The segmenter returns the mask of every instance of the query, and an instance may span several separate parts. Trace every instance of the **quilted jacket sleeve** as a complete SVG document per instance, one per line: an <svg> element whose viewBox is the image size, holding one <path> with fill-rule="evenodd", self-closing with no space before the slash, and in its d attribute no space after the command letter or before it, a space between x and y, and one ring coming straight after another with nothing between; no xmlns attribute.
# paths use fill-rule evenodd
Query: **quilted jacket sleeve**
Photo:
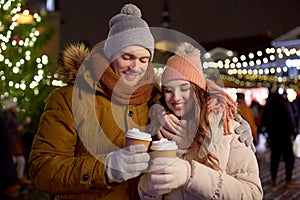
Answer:
<svg viewBox="0 0 300 200"><path fill-rule="evenodd" d="M192 175L186 189L188 193L192 194L192 195L201 197L205 199L262 199L263 193L261 183L259 177L259 173L257 161L255 156L251 149L252 148L248 148L238 141L238 135L234 134L233 133L230 147L226 169L222 172L216 171L201 164L195 161L192 161Z"/></svg>
<svg viewBox="0 0 300 200"><path fill-rule="evenodd" d="M72 87L67 87L56 90L50 94L47 100L44 112L40 120L38 130L35 136L29 160L29 172L30 176L34 181L36 187L41 190L53 194L83 193L92 192L91 189L95 190L96 189L105 191L109 189L105 181L105 169L103 164L105 161L105 155L93 156L88 153L79 157L75 157L75 152L77 141L77 135L73 120L71 109L72 91Z"/></svg>

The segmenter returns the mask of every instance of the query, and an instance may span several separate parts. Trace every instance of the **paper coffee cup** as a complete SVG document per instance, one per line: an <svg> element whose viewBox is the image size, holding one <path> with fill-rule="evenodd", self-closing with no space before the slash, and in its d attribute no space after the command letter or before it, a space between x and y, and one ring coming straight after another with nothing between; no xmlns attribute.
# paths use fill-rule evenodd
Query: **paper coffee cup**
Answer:
<svg viewBox="0 0 300 200"><path fill-rule="evenodd" d="M176 158L176 154L178 147L175 141L171 141L167 140L169 139L163 138L158 141L153 141L151 146L150 148L152 156L152 159L159 157L174 158Z"/></svg>
<svg viewBox="0 0 300 200"><path fill-rule="evenodd" d="M164 138L161 139L157 141L153 141L150 148L151 152L151 159L153 160L156 158L176 158L176 154L178 147L175 141L169 141L168 139ZM159 195L165 194L170 192L172 190L163 190L158 192ZM151 167L150 171L154 171L157 169L152 169Z"/></svg>
<svg viewBox="0 0 300 200"><path fill-rule="evenodd" d="M147 146L147 150L149 146L151 141L152 141L151 135L147 133L143 132L142 132L138 129L137 128L133 128L133 129L127 131L126 134L126 146L134 145L139 144L143 144ZM147 152L146 150L145 152Z"/></svg>

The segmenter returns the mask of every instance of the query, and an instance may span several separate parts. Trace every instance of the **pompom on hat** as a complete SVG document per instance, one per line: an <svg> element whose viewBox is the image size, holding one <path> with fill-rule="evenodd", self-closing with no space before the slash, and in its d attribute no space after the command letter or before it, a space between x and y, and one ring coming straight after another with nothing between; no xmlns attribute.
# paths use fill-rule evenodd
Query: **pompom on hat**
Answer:
<svg viewBox="0 0 300 200"><path fill-rule="evenodd" d="M146 21L141 18L142 16L140 9L136 6L132 4L125 4L121 9L120 13L111 18L109 22L109 33L104 45L104 50L105 56L109 59L111 59L113 55L122 49L128 46L140 46L144 47L150 51L151 55L151 61L154 54L154 39L152 35L148 25Z"/></svg>

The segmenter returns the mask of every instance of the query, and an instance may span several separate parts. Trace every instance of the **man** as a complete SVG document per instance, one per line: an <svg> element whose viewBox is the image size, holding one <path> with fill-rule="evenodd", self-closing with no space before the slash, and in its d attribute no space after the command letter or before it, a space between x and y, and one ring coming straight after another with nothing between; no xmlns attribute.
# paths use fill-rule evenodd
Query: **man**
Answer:
<svg viewBox="0 0 300 200"><path fill-rule="evenodd" d="M297 132L295 124L293 121L292 113L289 107L289 103L287 99L284 98L285 94L278 94L277 87L273 86L270 91L269 96L265 105L261 123L263 128L268 134L270 142L271 157L270 170L272 181L272 185L275 186L278 184L277 179L277 174L280 162L282 157L285 164L285 174L286 186L290 188L300 188L300 184L296 183L292 177L293 173L295 159L293 151L293 147L292 142Z"/></svg>
<svg viewBox="0 0 300 200"><path fill-rule="evenodd" d="M153 57L154 49L154 40L147 24L141 17L140 11L136 6L129 4L123 7L120 14L113 17L110 21L110 30L106 42L97 44L77 72L81 62L90 52L83 46L71 46L65 50L63 55L65 80L69 85L53 91L48 98L32 147L30 158L30 174L37 188L54 195L59 199L133 199L135 188L131 188L131 182L126 180L139 176L141 172L147 169L150 158L149 154L140 152L147 150L145 145L135 145L125 149L125 131L137 127L144 130L149 121L148 112L149 102L155 98L156 89L152 83L153 75L153 67L149 64ZM77 54L78 49L81 50L81 54Z"/></svg>

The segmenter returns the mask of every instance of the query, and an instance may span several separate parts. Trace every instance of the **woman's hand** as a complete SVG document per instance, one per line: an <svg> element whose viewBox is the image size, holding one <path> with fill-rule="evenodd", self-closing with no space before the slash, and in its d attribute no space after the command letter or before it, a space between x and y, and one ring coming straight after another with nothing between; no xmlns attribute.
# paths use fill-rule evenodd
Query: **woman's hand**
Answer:
<svg viewBox="0 0 300 200"><path fill-rule="evenodd" d="M169 192L170 191L177 188L184 186L188 181L191 175L191 166L189 162L185 160L178 158L156 158L153 162L152 167L151 165L150 181L154 187L152 188L160 194L161 194L167 191Z"/></svg>

